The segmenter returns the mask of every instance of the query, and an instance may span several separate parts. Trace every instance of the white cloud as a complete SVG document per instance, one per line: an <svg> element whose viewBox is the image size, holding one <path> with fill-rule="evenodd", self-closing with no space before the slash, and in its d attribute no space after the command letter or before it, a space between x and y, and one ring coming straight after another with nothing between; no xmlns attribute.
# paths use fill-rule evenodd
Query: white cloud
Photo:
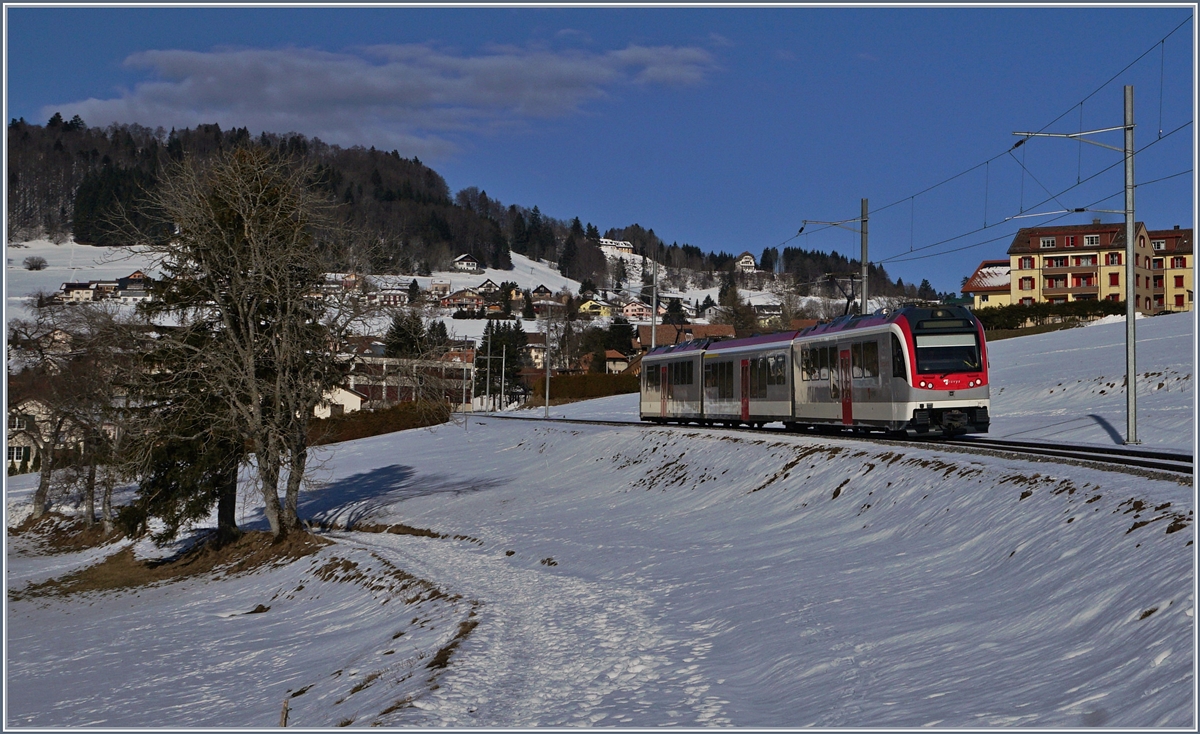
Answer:
<svg viewBox="0 0 1200 734"><path fill-rule="evenodd" d="M716 65L710 53L701 48L633 45L606 53L502 46L471 56L444 51L427 44L379 45L338 53L307 49L217 49L212 51L154 50L128 56L125 66L147 70L155 77L112 99L91 99L46 107L67 117L78 114L92 126L131 121L150 126L187 127L206 122L277 132L299 132L341 145L375 145L433 158L453 152L452 134L522 124L528 119L559 117L577 112L589 101L605 97L611 89L628 84L671 86L699 84Z"/></svg>

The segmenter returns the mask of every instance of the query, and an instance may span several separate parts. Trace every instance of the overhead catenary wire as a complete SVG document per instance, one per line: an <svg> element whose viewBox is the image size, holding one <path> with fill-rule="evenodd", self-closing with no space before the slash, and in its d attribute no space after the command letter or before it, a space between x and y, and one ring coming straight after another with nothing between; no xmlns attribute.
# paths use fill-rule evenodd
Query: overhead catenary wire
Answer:
<svg viewBox="0 0 1200 734"><path fill-rule="evenodd" d="M877 263L890 262L904 262L920 260L975 248L1011 237L1013 233L1006 233L990 239L964 246L926 254L909 257L905 255L900 255ZM1182 171L1138 184L1137 187L1145 186L1192 173L1194 168ZM1123 190L1104 197L1087 205L1084 209L1089 209L1111 199L1125 195ZM1066 217L1075 212L1071 211L1065 211L1044 223L1052 223Z"/></svg>
<svg viewBox="0 0 1200 734"><path fill-rule="evenodd" d="M990 228L1002 225L1007 221L1002 220L992 225L989 225L910 250L909 254L926 250L976 234ZM1124 166L1124 159L1122 158L1075 184L1058 193L1060 197L1073 189L1078 187L1119 166ZM1175 134L1192 125L1192 121L1187 121L1175 129L1135 151L1135 155L1145 151L1162 141L1166 140ZM902 254L875 261L878 264L907 261L906 252ZM1057 199L1053 195L1033 205L1029 209L1035 209ZM943 252L954 252L958 250L952 249ZM1023 205L1019 213L1025 213ZM1166 178L1174 178L1174 174ZM1072 208L1064 206L1064 210ZM1046 220L1050 222L1057 220Z"/></svg>
<svg viewBox="0 0 1200 734"><path fill-rule="evenodd" d="M1144 58L1157 47L1165 48L1165 41L1194 19L1189 15L1132 61L1076 103L1037 130L1042 133L1078 107L1082 117L1082 105L1104 89ZM898 199L888 204L869 211L868 217L883 212L903 202L925 194L947 184L995 161L1009 154L1018 147L1022 147L1027 139L1022 138L1004 151L996 154L984 161L946 178L915 193ZM833 225L823 225L805 234L817 233L831 228ZM1160 127L1161 129L1161 104L1162 94L1160 90ZM1022 204L1024 179L1022 175ZM795 235L784 242L790 241L799 235ZM1159 138L1165 137L1160 130Z"/></svg>

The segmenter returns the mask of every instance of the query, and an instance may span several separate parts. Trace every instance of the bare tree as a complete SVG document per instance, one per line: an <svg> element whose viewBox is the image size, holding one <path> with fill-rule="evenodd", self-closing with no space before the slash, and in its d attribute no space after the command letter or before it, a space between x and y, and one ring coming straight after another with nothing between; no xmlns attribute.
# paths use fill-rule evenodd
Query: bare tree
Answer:
<svg viewBox="0 0 1200 734"><path fill-rule="evenodd" d="M309 187L310 170L265 148L239 147L199 162L189 157L167 168L145 205L150 217L170 226L171 235L160 239L144 232L133 232L151 256L155 268L163 275L142 309L160 328L148 357L152 362L140 391L146 430L136 452L151 468L154 448L167 439L186 441L206 454L252 453L257 482L272 533L279 537L301 528L297 512L298 494L307 469L308 421L326 392L341 381L344 371L334 352L350 320L329 308L319 289L325 275L321 253L335 248L321 246L337 235L327 224L328 204ZM171 421L177 410L186 410L193 420ZM283 502L279 494L281 480L285 482Z"/></svg>

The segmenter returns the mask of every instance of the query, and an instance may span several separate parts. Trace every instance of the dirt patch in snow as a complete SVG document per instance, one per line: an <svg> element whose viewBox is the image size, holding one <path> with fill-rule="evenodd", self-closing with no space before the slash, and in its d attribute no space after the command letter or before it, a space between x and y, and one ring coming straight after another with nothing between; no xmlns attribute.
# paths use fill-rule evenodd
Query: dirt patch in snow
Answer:
<svg viewBox="0 0 1200 734"><path fill-rule="evenodd" d="M112 591L175 581L207 574L226 576L245 573L266 566L282 565L316 552L331 541L303 532L296 532L278 541L268 532L248 532L231 542L218 546L214 544L199 544L173 558L146 560L137 558L132 547L123 548L96 564L67 575L8 592L11 601L30 598L69 595L78 593Z"/></svg>
<svg viewBox="0 0 1200 734"><path fill-rule="evenodd" d="M101 523L96 523L89 527L85 525L82 519L53 512L46 514L35 520L31 517L25 519L20 525L9 529L9 537L21 539L24 553L47 554L71 553L105 545L122 539L124 535L116 531L106 534Z"/></svg>

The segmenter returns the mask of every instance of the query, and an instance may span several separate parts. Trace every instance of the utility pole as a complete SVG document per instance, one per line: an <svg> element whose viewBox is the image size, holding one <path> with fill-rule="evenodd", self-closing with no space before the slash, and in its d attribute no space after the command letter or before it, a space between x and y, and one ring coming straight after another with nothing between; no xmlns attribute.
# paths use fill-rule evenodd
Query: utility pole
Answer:
<svg viewBox="0 0 1200 734"><path fill-rule="evenodd" d="M861 289L860 314L865 315L869 313L868 308L868 199L864 198L861 201Z"/></svg>
<svg viewBox="0 0 1200 734"><path fill-rule="evenodd" d="M505 380L506 376L506 344L502 346L502 364L501 387L501 411L506 407L506 384Z"/></svg>
<svg viewBox="0 0 1200 734"><path fill-rule="evenodd" d="M653 265L652 292L651 311L652 309L651 320L651 349L656 348L657 316L658 275L657 261L652 256L651 261ZM655 247L655 256L657 253Z"/></svg>
<svg viewBox="0 0 1200 734"><path fill-rule="evenodd" d="M490 383L491 337L490 332L487 337L488 348L487 365L485 375L486 375L485 392L485 403L488 407L488 410L491 410Z"/></svg>
<svg viewBox="0 0 1200 734"><path fill-rule="evenodd" d="M1136 325L1137 303L1135 263L1136 259L1134 188L1134 131L1133 86L1127 84L1124 88L1124 122L1122 126L1073 133L1013 132L1024 139L1015 144L1014 148L1022 144L1030 137L1049 137L1073 139L1123 153L1125 162L1125 209L1119 210L1081 208L1017 215L1007 219L1070 213L1094 212L1123 213L1125 218L1126 363L1127 433L1125 444L1138 444L1136 420ZM1124 147L1120 148L1086 139L1085 136L1118 130L1124 130Z"/></svg>
<svg viewBox="0 0 1200 734"><path fill-rule="evenodd" d="M1133 85L1125 85L1124 91L1125 203L1126 269L1126 294L1127 316L1126 320L1127 414L1127 435L1126 444L1139 444L1136 426L1136 360L1135 356L1137 295L1134 289L1135 273L1134 168L1134 130Z"/></svg>
<svg viewBox="0 0 1200 734"><path fill-rule="evenodd" d="M545 332L545 347L543 360L545 369L545 418L550 419L549 403L550 397L550 379L551 375L550 366L550 323L551 311L547 308L544 320Z"/></svg>

